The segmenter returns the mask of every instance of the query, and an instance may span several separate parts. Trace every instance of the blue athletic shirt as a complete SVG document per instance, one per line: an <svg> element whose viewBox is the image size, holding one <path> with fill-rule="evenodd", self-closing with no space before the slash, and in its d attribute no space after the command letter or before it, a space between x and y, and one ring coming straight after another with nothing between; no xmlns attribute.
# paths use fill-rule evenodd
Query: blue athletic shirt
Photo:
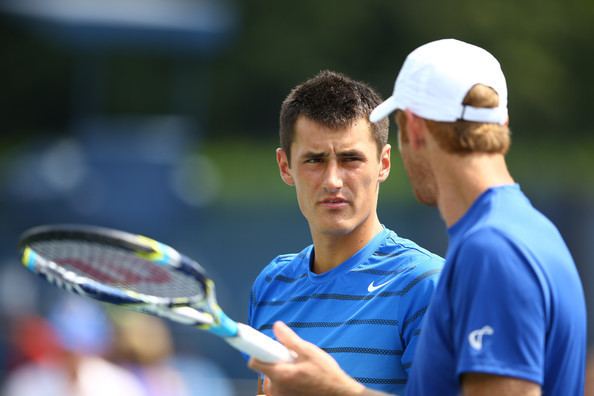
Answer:
<svg viewBox="0 0 594 396"><path fill-rule="evenodd" d="M363 248L337 267L322 274L316 274L310 271L314 246L309 246L299 253L278 256L260 273L253 285L249 311L249 323L255 328L271 336L273 323L278 320L284 321L304 339L316 344L334 357L343 370L360 382L372 388L392 393L404 393L421 321L427 308L443 265L443 259L418 246L410 240L401 238L392 231L384 229Z"/></svg>
<svg viewBox="0 0 594 396"><path fill-rule="evenodd" d="M583 395L586 346L586 312L582 286L573 260L559 232L549 220L534 208L516 184L489 189L481 195L462 218L449 229L450 241L444 269L431 306L424 321L422 334L419 341L409 383L408 395L461 395L460 380L461 374L473 372L513 377L541 384L543 395Z"/></svg>

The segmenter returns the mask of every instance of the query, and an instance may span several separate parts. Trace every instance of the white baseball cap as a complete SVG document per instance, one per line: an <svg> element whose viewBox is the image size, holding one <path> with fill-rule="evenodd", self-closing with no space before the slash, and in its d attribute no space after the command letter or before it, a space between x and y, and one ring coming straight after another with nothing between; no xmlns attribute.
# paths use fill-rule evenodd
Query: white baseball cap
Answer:
<svg viewBox="0 0 594 396"><path fill-rule="evenodd" d="M396 79L393 94L373 110L369 117L371 122L377 122L397 109L408 110L421 117L435 121L452 122L460 120L488 123L504 124L508 121L506 81L500 65L496 58L484 49L455 39L443 39L422 45L408 55ZM495 108L478 108L461 104L469 91L475 84L482 84L490 87L496 91L499 97L499 105Z"/></svg>

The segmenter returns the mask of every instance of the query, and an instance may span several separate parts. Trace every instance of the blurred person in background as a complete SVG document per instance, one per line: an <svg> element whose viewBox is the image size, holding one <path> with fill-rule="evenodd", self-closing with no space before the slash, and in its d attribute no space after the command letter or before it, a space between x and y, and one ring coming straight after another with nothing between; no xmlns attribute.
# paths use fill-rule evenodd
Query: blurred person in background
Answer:
<svg viewBox="0 0 594 396"><path fill-rule="evenodd" d="M130 312L115 308L110 311L114 324L114 338L110 357L112 361L127 369L134 374L144 389L144 393L148 396L166 395L171 396L188 396L189 394L183 379L176 370L169 365L173 351L173 347L169 332L164 323L158 318L134 312Z"/></svg>
<svg viewBox="0 0 594 396"><path fill-rule="evenodd" d="M9 346L5 354L6 366L3 375L6 375L19 367L29 363L33 363L42 364L48 360L58 355L61 350L56 334L50 324L44 317L31 313L26 313L21 316L13 316L9 323Z"/></svg>
<svg viewBox="0 0 594 396"><path fill-rule="evenodd" d="M143 391L136 379L126 370L108 361L104 356L111 348L112 332L111 323L103 311L97 304L78 297L68 295L51 308L47 322L37 320L36 330L43 331L41 335L28 333L32 337L40 336L46 340L55 340L55 346L46 348L45 353L36 355L36 359L18 366L8 375L2 390L2 396L144 396Z"/></svg>
<svg viewBox="0 0 594 396"><path fill-rule="evenodd" d="M367 85L335 72L324 71L292 89L282 105L280 119L280 147L275 151L281 178L287 184L295 187L298 204L308 223L313 243L298 253L277 256L260 274L253 285L248 321L255 328L272 336L272 325L280 319L295 328L303 338L324 349L332 355L328 364L335 364L334 359L357 381L373 388L400 393L405 389L422 318L431 298L443 263L442 259L383 226L378 217L377 205L380 186L389 176L391 147L388 143L388 119L372 125L368 119L370 112L382 101L376 92ZM273 386L277 379L275 365L264 365L252 359L250 366L271 377ZM299 353L296 362L279 366L294 368L297 372L302 362ZM323 387L316 390L316 394L327 394ZM263 391L261 378L258 391Z"/></svg>
<svg viewBox="0 0 594 396"><path fill-rule="evenodd" d="M510 175L505 160L510 141L506 81L498 61L484 49L454 39L446 39L425 44L408 55L396 79L394 94L374 110L370 117L371 122L380 122L393 113L399 129L399 148L415 194L422 203L436 205L447 227L450 238L446 263L433 300L426 315L413 363L407 392L412 395L583 395L586 352L586 313L583 289L572 257L556 227L531 204ZM327 395L371 395L375 393L356 384L336 365L329 364L330 356L279 325L276 333L281 342L301 356L302 365L265 365L260 363L254 366L271 375L270 395L317 394L320 388Z"/></svg>
<svg viewBox="0 0 594 396"><path fill-rule="evenodd" d="M143 314L115 308L109 311L114 322L115 333L111 357L113 361L131 371L142 385L145 396L193 396L206 395L229 396L233 394L232 386L226 376L214 363L192 356L180 357L175 354L174 347L169 329L161 319Z"/></svg>

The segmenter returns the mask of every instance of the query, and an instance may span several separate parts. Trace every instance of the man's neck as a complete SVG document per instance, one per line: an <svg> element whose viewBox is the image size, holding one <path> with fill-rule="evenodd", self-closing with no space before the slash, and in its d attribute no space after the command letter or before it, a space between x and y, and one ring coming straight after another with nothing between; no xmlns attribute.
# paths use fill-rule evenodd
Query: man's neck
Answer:
<svg viewBox="0 0 594 396"><path fill-rule="evenodd" d="M448 228L458 221L468 210L479 196L491 187L513 184L514 180L509 173L503 154L473 154L464 156L444 154L444 158L440 162L438 167L434 168L438 191L438 208Z"/></svg>
<svg viewBox="0 0 594 396"><path fill-rule="evenodd" d="M376 214L374 218L369 220L369 224L360 226L351 232L343 235L337 234L319 233L312 235L314 247L315 256L311 270L315 273L323 273L335 268L350 258L376 236L383 228Z"/></svg>

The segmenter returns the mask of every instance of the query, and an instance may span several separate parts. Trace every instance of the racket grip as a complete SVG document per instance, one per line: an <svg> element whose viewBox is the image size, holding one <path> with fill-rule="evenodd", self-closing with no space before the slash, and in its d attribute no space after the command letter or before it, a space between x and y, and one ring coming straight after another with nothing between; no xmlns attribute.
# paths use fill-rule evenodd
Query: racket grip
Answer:
<svg viewBox="0 0 594 396"><path fill-rule="evenodd" d="M283 362L290 362L294 360L293 355L284 345L251 327L242 323L237 323L238 327L238 336L224 338L230 345L244 353L264 362L270 363Z"/></svg>

